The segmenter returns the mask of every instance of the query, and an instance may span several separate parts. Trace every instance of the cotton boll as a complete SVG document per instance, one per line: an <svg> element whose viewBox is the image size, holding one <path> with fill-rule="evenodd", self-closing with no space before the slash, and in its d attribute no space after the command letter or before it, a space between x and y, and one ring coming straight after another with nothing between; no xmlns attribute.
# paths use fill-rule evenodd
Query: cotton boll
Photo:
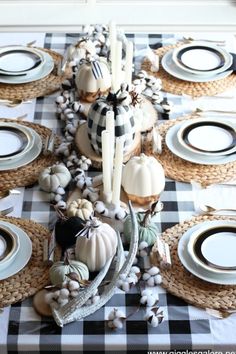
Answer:
<svg viewBox="0 0 236 354"><path fill-rule="evenodd" d="M136 273L134 274L140 273L140 268L136 266L132 266L130 270L131 273Z"/></svg>
<svg viewBox="0 0 236 354"><path fill-rule="evenodd" d="M61 201L62 197L60 194L56 194L54 198L54 201L57 202Z"/></svg>
<svg viewBox="0 0 236 354"><path fill-rule="evenodd" d="M113 320L113 323L115 327L116 328L120 329L123 328L123 324L121 320L122 319L116 318Z"/></svg>
<svg viewBox="0 0 236 354"><path fill-rule="evenodd" d="M147 281L150 277L151 279L151 275L148 273L144 273L142 278L143 278L144 281Z"/></svg>
<svg viewBox="0 0 236 354"><path fill-rule="evenodd" d="M70 292L70 296L74 298L78 296L79 292L79 291L74 290Z"/></svg>
<svg viewBox="0 0 236 354"><path fill-rule="evenodd" d="M156 301L156 300L152 295L148 295L147 298L147 302L146 302L148 307L151 307L155 305Z"/></svg>
<svg viewBox="0 0 236 354"><path fill-rule="evenodd" d="M123 282L122 286L122 290L126 292L129 292L130 288L130 286L128 282Z"/></svg>
<svg viewBox="0 0 236 354"><path fill-rule="evenodd" d="M61 307L67 304L69 300L67 299L62 299L60 296L57 301L58 301L58 303L60 306Z"/></svg>
<svg viewBox="0 0 236 354"><path fill-rule="evenodd" d="M153 287L155 284L154 278L152 277L150 277L147 281L147 285Z"/></svg>
<svg viewBox="0 0 236 354"><path fill-rule="evenodd" d="M146 289L142 291L141 294L143 296L149 295L152 294L152 290L150 289Z"/></svg>
<svg viewBox="0 0 236 354"><path fill-rule="evenodd" d="M57 301L53 300L50 302L50 304L51 308L56 309L58 309L60 306Z"/></svg>
<svg viewBox="0 0 236 354"><path fill-rule="evenodd" d="M140 250L139 252L139 256L143 258L147 256L148 254L149 253L145 250Z"/></svg>
<svg viewBox="0 0 236 354"><path fill-rule="evenodd" d="M80 288L80 286L78 282L73 280L70 280L68 283L68 287L70 291L72 291L76 290Z"/></svg>
<svg viewBox="0 0 236 354"><path fill-rule="evenodd" d="M156 285L158 285L162 283L162 277L159 273L158 275L154 276L154 280Z"/></svg>
<svg viewBox="0 0 236 354"><path fill-rule="evenodd" d="M70 293L68 289L64 288L60 290L60 295L58 296L62 299L68 299Z"/></svg>
<svg viewBox="0 0 236 354"><path fill-rule="evenodd" d="M146 295L145 295L141 297L140 302L140 303L144 305L145 304L146 304L148 296Z"/></svg>
<svg viewBox="0 0 236 354"><path fill-rule="evenodd" d="M150 323L151 326L155 328L156 327L159 325L159 322L157 317L153 316L152 317Z"/></svg>
<svg viewBox="0 0 236 354"><path fill-rule="evenodd" d="M159 274L160 271L158 267L154 266L152 267L148 270L148 273L152 276Z"/></svg>
<svg viewBox="0 0 236 354"><path fill-rule="evenodd" d="M116 316L116 310L114 309L109 313L108 318L108 320L113 320Z"/></svg>

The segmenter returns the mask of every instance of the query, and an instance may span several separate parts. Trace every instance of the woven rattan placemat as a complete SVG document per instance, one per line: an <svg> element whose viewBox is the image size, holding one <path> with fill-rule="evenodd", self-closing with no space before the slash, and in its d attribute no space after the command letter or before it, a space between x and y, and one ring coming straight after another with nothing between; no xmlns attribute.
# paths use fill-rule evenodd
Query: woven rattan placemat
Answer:
<svg viewBox="0 0 236 354"><path fill-rule="evenodd" d="M159 125L159 131L163 139L162 142L162 154L153 154L152 147L152 139L147 139L144 143L144 152L149 155L154 155L164 168L166 177L168 177L177 181L187 182L194 181L198 182L205 186L215 183L218 183L231 180L235 177L236 173L236 162L232 162L220 165L203 165L194 163L184 160L177 156L172 153L168 148L165 143L165 137L168 129L174 125L186 119L196 118L199 116L191 115L183 118L179 118L175 120L168 121L164 123Z"/></svg>
<svg viewBox="0 0 236 354"><path fill-rule="evenodd" d="M162 86L164 91L178 95L186 94L193 97L208 96L213 96L220 93L224 92L225 90L235 86L236 82L236 74L234 73L231 74L226 78L209 82L193 82L181 80L171 75L164 70L161 64L161 60L164 54L170 50L183 44L184 43L179 43L175 45L165 46L154 51L159 56L160 60L160 67L159 71L155 73L151 71L151 62L146 58L142 64L142 69L146 70L149 74L157 77L162 80Z"/></svg>
<svg viewBox="0 0 236 354"><path fill-rule="evenodd" d="M55 163L58 159L56 155L52 154L45 156L41 153L35 160L28 164L19 168L12 170L0 171L0 196L4 194L4 191L10 190L10 189L23 186L27 186L35 183L41 170ZM44 142L45 138L51 134L51 130L44 126L37 124L28 122L18 121L17 122L21 124L29 127L35 130L41 137ZM0 119L0 120L8 122L15 122L17 120L4 119ZM60 138L56 136L56 144L59 142Z"/></svg>
<svg viewBox="0 0 236 354"><path fill-rule="evenodd" d="M169 244L171 253L172 267L168 270L161 269L162 280L162 285L167 291L193 305L203 308L208 308L220 310L231 310L236 309L236 286L212 284L200 279L193 275L184 268L179 259L177 252L178 242L182 235L191 227L197 224L205 221L227 219L226 217L206 216L193 217L191 220L178 224L173 227L166 230L162 235L163 240ZM154 245L152 249L151 258L153 264L158 265L156 258L156 245Z"/></svg>
<svg viewBox="0 0 236 354"><path fill-rule="evenodd" d="M0 83L0 98L3 99L12 100L16 99L25 100L48 95L55 91L59 90L60 86L65 79L71 76L69 68L63 75L57 75L58 67L61 63L62 57L60 54L55 52L51 50L40 48L40 49L45 51L52 56L55 64L53 71L50 74L43 78L29 83L19 84L10 84Z"/></svg>
<svg viewBox="0 0 236 354"><path fill-rule="evenodd" d="M30 238L32 242L32 255L27 265L18 273L6 279L0 281L0 307L4 307L22 300L34 294L45 286L50 283L48 270L49 266L43 262L43 250L44 240L50 238L50 232L44 227L34 221L10 217L1 217L0 220L12 223L24 230ZM55 260L60 258L60 252L58 249L54 256Z"/></svg>

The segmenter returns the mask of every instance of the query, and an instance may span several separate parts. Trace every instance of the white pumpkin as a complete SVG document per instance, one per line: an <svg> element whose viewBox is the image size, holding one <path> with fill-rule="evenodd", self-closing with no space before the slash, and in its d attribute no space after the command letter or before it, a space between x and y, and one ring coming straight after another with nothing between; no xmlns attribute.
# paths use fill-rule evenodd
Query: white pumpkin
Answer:
<svg viewBox="0 0 236 354"><path fill-rule="evenodd" d="M116 251L117 245L117 237L116 232L109 224L103 223L94 217L92 220L87 222L86 226L78 236L76 242L75 253L76 259L86 264L90 271L97 271L101 270L109 259L114 256Z"/></svg>
<svg viewBox="0 0 236 354"><path fill-rule="evenodd" d="M91 202L86 199L77 199L68 204L67 209L67 215L70 217L75 216L79 217L83 220L89 220L91 215L93 214L93 206Z"/></svg>
<svg viewBox="0 0 236 354"><path fill-rule="evenodd" d="M165 177L164 170L161 164L152 156L147 156L143 153L139 156L135 156L130 159L124 167L122 173L122 186L124 190L128 196L130 200L140 204L144 204L156 201L159 197L165 186Z"/></svg>
<svg viewBox="0 0 236 354"><path fill-rule="evenodd" d="M61 164L57 164L47 168L43 170L40 174L38 178L38 182L42 190L43 190L47 192L55 192L59 186L60 187L65 188L69 183L71 179L71 175L69 171L65 166Z"/></svg>
<svg viewBox="0 0 236 354"><path fill-rule="evenodd" d="M80 41L73 45L70 45L67 50L66 53L66 57L68 61L74 61L78 65L81 59L86 59L88 55L94 56L95 54L96 56L96 48L94 44L91 40L87 39L81 39Z"/></svg>
<svg viewBox="0 0 236 354"><path fill-rule="evenodd" d="M108 66L106 62L101 60L94 61L89 61L81 65L76 75L75 83L77 88L78 94L81 100L88 102L94 102L99 95L107 93L111 86L111 77L110 72Z"/></svg>

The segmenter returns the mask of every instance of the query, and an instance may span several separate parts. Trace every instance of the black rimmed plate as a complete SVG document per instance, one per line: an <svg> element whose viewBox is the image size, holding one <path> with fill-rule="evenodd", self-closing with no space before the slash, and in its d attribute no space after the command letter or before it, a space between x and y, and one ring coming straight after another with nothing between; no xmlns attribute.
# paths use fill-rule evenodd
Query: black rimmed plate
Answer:
<svg viewBox="0 0 236 354"><path fill-rule="evenodd" d="M43 60L42 56L37 52L30 48L24 48L15 46L17 47L8 47L0 49L0 74L11 75L15 76L25 74L32 71L40 66Z"/></svg>
<svg viewBox="0 0 236 354"><path fill-rule="evenodd" d="M8 158L17 156L18 155L25 150L27 146L29 143L29 138L27 134L22 130L17 128L18 127L4 125L0 125L0 160Z"/></svg>
<svg viewBox="0 0 236 354"><path fill-rule="evenodd" d="M198 235L193 246L193 250L195 254L201 261L209 266L217 269L229 271L230 270L236 270L236 258L235 254L236 246L236 226L231 226L223 225L221 226L211 227Z"/></svg>
<svg viewBox="0 0 236 354"><path fill-rule="evenodd" d="M182 125L178 131L177 136L179 143L185 148L194 153L199 154L210 156L222 156L230 154L236 152L236 131L235 127L231 122L227 122L220 120L214 119L210 119L202 118L188 121Z"/></svg>
<svg viewBox="0 0 236 354"><path fill-rule="evenodd" d="M207 75L211 75L219 73L229 69L232 64L233 60L232 55L224 49L217 46L199 42L195 44L190 44L184 45L175 49L172 57L175 64L183 70L190 73L201 76Z"/></svg>
<svg viewBox="0 0 236 354"><path fill-rule="evenodd" d="M191 45L193 46L186 47L179 50L176 56L178 62L185 67L191 69L195 71L201 71L199 72L205 71L209 72L223 67L225 63L225 58L222 53L214 48L206 46L200 45Z"/></svg>

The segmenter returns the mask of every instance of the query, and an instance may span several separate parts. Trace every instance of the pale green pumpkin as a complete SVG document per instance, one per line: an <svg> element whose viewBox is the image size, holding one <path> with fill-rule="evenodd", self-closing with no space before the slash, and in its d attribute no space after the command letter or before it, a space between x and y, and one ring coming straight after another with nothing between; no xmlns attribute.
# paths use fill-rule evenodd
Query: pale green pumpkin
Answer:
<svg viewBox="0 0 236 354"><path fill-rule="evenodd" d="M138 222L139 238L139 243L143 242L141 241L146 241L149 246L153 245L156 241L159 230L156 224L150 220L151 219L145 221L145 225L143 225L144 220L145 216L145 213L136 213L136 217ZM126 242L130 243L130 240L132 232L132 223L130 215L128 215L124 223L124 234Z"/></svg>
<svg viewBox="0 0 236 354"><path fill-rule="evenodd" d="M82 280L88 280L89 278L89 271L87 266L83 263L79 261L74 260L70 260L68 264L62 261L55 262L52 266L49 271L50 280L53 285L59 285L65 281L65 280L69 280L69 279L66 275L73 272L77 274L79 279Z"/></svg>

